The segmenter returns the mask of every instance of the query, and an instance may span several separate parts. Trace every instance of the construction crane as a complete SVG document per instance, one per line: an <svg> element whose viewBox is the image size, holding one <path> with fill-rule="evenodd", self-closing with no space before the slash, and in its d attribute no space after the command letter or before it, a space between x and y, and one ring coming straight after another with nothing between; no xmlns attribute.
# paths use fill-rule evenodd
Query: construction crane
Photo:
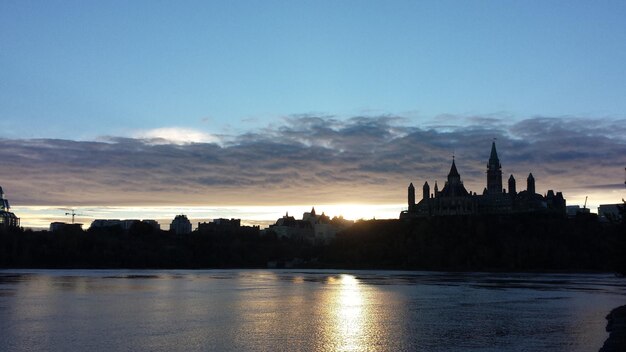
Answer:
<svg viewBox="0 0 626 352"><path fill-rule="evenodd" d="M66 216L71 215L72 219L72 224L74 224L75 220L75 216L83 216L86 214L82 214L76 213L75 209L69 208L59 208L62 210L66 210L65 214Z"/></svg>

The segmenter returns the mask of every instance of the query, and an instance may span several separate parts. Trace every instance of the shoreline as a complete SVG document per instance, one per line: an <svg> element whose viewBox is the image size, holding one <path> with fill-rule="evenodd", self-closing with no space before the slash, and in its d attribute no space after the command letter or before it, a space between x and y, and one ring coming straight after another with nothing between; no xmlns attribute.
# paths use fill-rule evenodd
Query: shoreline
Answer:
<svg viewBox="0 0 626 352"><path fill-rule="evenodd" d="M178 267L122 267L115 266L107 267L91 266L79 267L63 266L31 267L25 266L21 267L5 266L7 267L0 266L0 271L21 270L135 270L140 271L144 270L148 271L167 270L188 270L192 271L196 270L200 271L211 270L304 270L355 271L389 271L412 272L454 273L471 273L494 274L581 274L599 274L621 276L613 271L591 270L501 270L497 268L472 270L470 269L440 268L436 269L428 268L375 267L327 266L304 266L282 267L247 266L237 267L186 267L182 266Z"/></svg>

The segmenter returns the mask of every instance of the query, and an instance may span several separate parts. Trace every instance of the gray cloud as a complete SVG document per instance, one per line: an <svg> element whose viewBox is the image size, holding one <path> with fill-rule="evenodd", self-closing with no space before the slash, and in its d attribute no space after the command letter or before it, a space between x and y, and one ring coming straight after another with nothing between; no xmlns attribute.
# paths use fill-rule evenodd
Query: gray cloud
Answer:
<svg viewBox="0 0 626 352"><path fill-rule="evenodd" d="M496 138L504 175L515 174L521 190L529 171L534 173L539 191L554 189L574 192L590 189L603 190L622 181L626 164L626 120L612 120L536 117L513 123L496 116L463 118L440 116L437 126L422 127L410 126L405 119L396 116L358 117L342 120L329 116L300 115L286 118L282 125L236 136L223 144L201 143L177 145L143 139L110 137L99 141L85 142L51 139L0 139L0 182L14 204L35 205L61 204L82 205L161 205L305 204L339 202L371 202L404 203L406 185L410 182L420 185L425 181L445 181L453 152L466 187L480 193L485 184L484 172L492 138Z"/></svg>

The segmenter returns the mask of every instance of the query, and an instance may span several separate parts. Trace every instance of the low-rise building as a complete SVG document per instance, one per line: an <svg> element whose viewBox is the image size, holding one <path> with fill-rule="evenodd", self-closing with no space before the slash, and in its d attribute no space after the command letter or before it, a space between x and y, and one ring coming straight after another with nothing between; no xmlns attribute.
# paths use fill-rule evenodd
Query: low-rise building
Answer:
<svg viewBox="0 0 626 352"><path fill-rule="evenodd" d="M617 222L622 220L622 214L623 208L626 204L622 203L623 204L605 204L599 205L598 210L598 215L600 220L604 221Z"/></svg>
<svg viewBox="0 0 626 352"><path fill-rule="evenodd" d="M160 224L155 220L147 219L148 220L143 220L141 221L142 223L150 226L154 229L157 230L161 230Z"/></svg>
<svg viewBox="0 0 626 352"><path fill-rule="evenodd" d="M123 220L117 219L96 219L91 223L90 228L93 229L97 229L118 227L123 230L127 232L131 229L133 225L138 224L146 224L152 227L157 230L160 230L160 225L156 220L146 219L147 220L127 219Z"/></svg>
<svg viewBox="0 0 626 352"><path fill-rule="evenodd" d="M198 223L197 232L204 234L211 234L218 235L216 234L227 235L245 235L258 236L260 231L260 226L241 226L241 219L236 219L232 218L230 219L220 218L212 220L211 222L206 222Z"/></svg>
<svg viewBox="0 0 626 352"><path fill-rule="evenodd" d="M579 205L568 205L570 206L566 206L566 215L571 218L572 217L576 217L577 214L589 214L591 209L584 207L581 208Z"/></svg>
<svg viewBox="0 0 626 352"><path fill-rule="evenodd" d="M49 227L49 231L52 232L57 232L61 231L68 232L78 232L83 231L82 226L84 225L80 223L73 223L69 224L64 222L52 222Z"/></svg>

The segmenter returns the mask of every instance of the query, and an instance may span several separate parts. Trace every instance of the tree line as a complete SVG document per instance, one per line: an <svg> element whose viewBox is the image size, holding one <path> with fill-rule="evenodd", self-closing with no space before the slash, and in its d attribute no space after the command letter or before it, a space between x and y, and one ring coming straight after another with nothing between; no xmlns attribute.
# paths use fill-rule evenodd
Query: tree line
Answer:
<svg viewBox="0 0 626 352"><path fill-rule="evenodd" d="M54 232L17 229L10 231L0 231L0 267L7 268L262 268L269 266L293 266L305 268L386 269L476 271L610 271L626 273L626 224L622 222L602 223L596 217L583 214L571 219L547 215L526 215L435 217L407 220L377 220L359 221L349 228L337 234L334 240L326 244L278 238L275 234L227 229L179 235L138 224L126 232L119 227L87 230L69 229Z"/></svg>

